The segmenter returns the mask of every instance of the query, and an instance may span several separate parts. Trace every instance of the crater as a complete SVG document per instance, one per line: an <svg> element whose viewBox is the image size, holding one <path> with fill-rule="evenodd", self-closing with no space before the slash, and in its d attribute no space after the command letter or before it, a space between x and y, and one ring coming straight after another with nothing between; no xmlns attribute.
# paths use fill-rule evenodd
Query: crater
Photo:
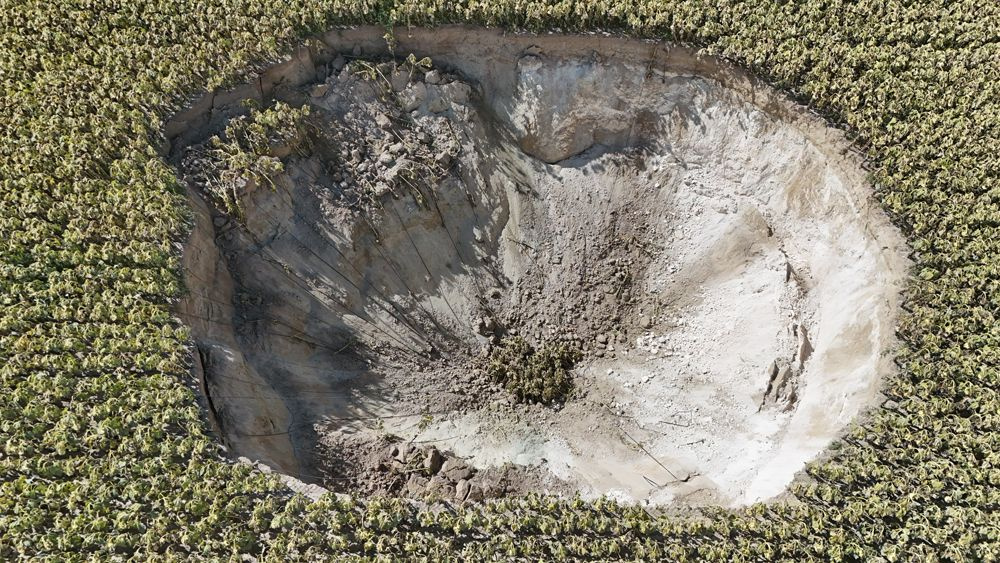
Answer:
<svg viewBox="0 0 1000 563"><path fill-rule="evenodd" d="M876 400L881 378L891 372L894 326L907 269L904 241L880 210L857 158L840 133L737 68L669 44L604 36L530 35L462 27L399 29L387 44L382 27L333 30L238 88L206 96L167 124L168 152L187 186L195 222L182 259L189 290L177 312L193 331L196 371L211 426L232 456L254 460L306 483L358 495L383 494L462 501L535 491L655 504L736 506L780 496L798 472Z"/></svg>

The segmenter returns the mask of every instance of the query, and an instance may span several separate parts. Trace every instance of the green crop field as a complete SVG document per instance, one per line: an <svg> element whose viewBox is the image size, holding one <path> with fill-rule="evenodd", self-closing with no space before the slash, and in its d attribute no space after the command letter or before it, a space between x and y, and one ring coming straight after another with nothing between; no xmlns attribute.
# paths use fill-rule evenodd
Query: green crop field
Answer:
<svg viewBox="0 0 1000 563"><path fill-rule="evenodd" d="M754 560L997 560L1000 551L1000 3L967 1L825 0L754 2L689 0L513 0L411 1L81 0L49 2L2 0L0 12L0 560L238 559L244 555L278 561L293 559ZM308 500L287 491L275 478L223 460L199 410L188 366L187 331L172 315L171 306L183 292L179 248L190 226L183 189L157 151L164 120L201 92L233 83L274 61L312 35L342 24L431 25L453 22L536 30L606 30L693 45L743 65L845 130L866 157L880 200L909 240L915 265L900 326L899 373L883 386L887 400L834 447L833 455L807 469L812 479L792 487L799 502L655 517L638 507L531 496L470 505L419 509L401 499Z"/></svg>

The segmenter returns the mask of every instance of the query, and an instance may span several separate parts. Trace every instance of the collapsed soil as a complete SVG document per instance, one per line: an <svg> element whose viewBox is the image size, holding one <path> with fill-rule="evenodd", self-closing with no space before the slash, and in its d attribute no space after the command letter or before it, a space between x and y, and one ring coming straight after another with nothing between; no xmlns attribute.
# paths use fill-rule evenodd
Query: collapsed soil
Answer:
<svg viewBox="0 0 1000 563"><path fill-rule="evenodd" d="M266 96L260 85L242 93L311 107L307 148L270 147L284 166L270 186L247 183L240 187L241 217L203 196L214 170L205 133L219 130L239 110L238 95L213 102L212 121L173 153L191 194L197 225L184 257L192 292L179 307L197 342L197 369L216 430L234 454L262 461L280 471L336 491L469 501L532 490L650 502L736 505L774 496L875 397L880 376L887 371L899 290L906 268L901 238L872 204L864 178L836 135L737 71L652 44L610 38L513 36L453 29L438 32L415 31L395 48L433 59L433 66L389 60L373 30L331 32L323 49L285 64ZM514 334L537 346L562 341L582 350L569 399L556 405L522 404L480 368L493 346Z"/></svg>

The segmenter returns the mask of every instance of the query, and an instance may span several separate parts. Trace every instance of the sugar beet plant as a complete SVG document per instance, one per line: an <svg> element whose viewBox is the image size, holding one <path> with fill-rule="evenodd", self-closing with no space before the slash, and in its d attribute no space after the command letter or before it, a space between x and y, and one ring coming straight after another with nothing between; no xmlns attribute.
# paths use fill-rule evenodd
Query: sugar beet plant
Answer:
<svg viewBox="0 0 1000 563"><path fill-rule="evenodd" d="M502 384L507 391L519 402L535 402L545 404L561 403L565 401L573 389L573 381L570 371L575 363L582 355L578 347L565 343L545 343L536 349L521 336L511 336L502 340L499 345L490 349L483 363L483 368L488 378Z"/></svg>
<svg viewBox="0 0 1000 563"><path fill-rule="evenodd" d="M210 139L211 148L207 156L213 163L203 169L218 171L217 177L209 179L206 188L219 206L235 216L242 218L244 213L240 207L241 190L257 186L274 187L272 178L285 169L281 157L291 153L301 151L308 138L305 119L309 116L309 106L295 108L279 101L265 109L252 108L249 115L235 116L226 126L224 137L214 136Z"/></svg>
<svg viewBox="0 0 1000 563"><path fill-rule="evenodd" d="M685 0L501 0L441 2L360 0L278 1L219 0L39 2L0 1L0 510L0 559L95 560L169 558L345 559L698 560L994 560L1000 557L1000 321L1000 41L1000 4L988 2L886 0L765 2ZM177 250L189 227L185 201L173 172L158 154L163 120L201 92L248 78L310 35L343 23L440 24L448 22L569 30L609 29L692 44L744 65L845 130L866 157L882 203L909 238L916 265L900 333L899 373L884 383L885 402L845 437L826 460L809 467L810 480L792 488L799 502L752 506L742 511L655 517L636 507L531 496L468 506L418 508L399 500L326 498L314 504L289 493L272 478L221 459L189 388L187 332L169 313L183 286Z"/></svg>

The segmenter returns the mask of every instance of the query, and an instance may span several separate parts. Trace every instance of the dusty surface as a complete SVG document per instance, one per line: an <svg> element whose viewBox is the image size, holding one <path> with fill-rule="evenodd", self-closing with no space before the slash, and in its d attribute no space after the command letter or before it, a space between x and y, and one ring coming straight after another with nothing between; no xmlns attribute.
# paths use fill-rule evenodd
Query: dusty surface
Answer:
<svg viewBox="0 0 1000 563"><path fill-rule="evenodd" d="M653 503L737 505L773 497L876 397L880 376L889 371L894 321L906 266L902 239L871 200L870 188L838 135L740 72L665 45L603 37L502 35L488 30L397 30L396 55L431 56L433 71L387 60L382 30L341 30L324 36L326 47L303 51L246 88L211 99L175 121L174 157L191 189L197 225L184 257L191 291L179 312L192 327L199 353L196 367L216 429L231 450L300 479L345 492L403 494L465 500L529 490L614 496ZM282 155L285 168L272 189L250 185L241 192L247 218L238 222L200 197L206 164L199 140L223 123L243 96L311 105L318 140L307 153ZM519 404L476 368L492 342L515 333L534 343L576 342L585 354L574 370L575 391L563 405Z"/></svg>

